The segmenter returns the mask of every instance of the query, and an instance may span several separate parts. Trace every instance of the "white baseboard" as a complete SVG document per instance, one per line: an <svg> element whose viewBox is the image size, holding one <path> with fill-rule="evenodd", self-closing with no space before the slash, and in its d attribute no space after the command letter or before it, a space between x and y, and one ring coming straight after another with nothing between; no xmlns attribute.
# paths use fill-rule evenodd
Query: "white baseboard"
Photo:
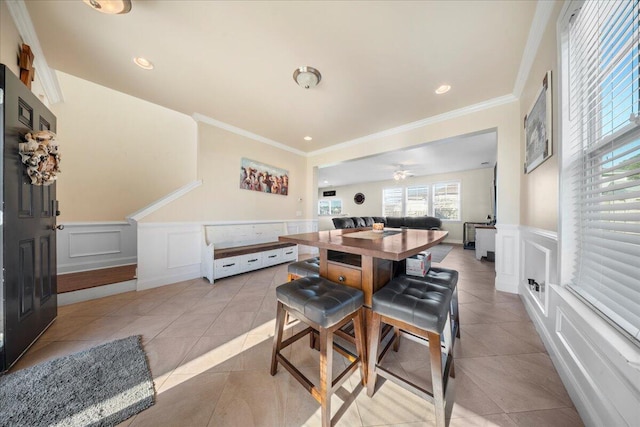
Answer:
<svg viewBox="0 0 640 427"><path fill-rule="evenodd" d="M199 263L193 270L192 272L182 273L180 274L163 276L163 277L143 279L143 280L138 279L137 284L137 290L140 291L155 288L172 284L179 282L190 280L202 277Z"/></svg>
<svg viewBox="0 0 640 427"><path fill-rule="evenodd" d="M129 281L106 285L59 294L57 296L58 306L63 306L75 303L104 297L126 292L135 291L136 289L136 280L131 280Z"/></svg>

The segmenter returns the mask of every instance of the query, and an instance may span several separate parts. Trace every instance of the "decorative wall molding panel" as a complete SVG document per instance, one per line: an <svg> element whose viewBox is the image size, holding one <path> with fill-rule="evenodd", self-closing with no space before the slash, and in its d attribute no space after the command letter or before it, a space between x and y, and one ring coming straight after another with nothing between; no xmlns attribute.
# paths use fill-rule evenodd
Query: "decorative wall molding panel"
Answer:
<svg viewBox="0 0 640 427"><path fill-rule="evenodd" d="M58 274L64 274L132 264L137 263L137 240L136 225L125 222L104 222L88 223L63 223L65 229L57 231L57 262Z"/></svg>
<svg viewBox="0 0 640 427"><path fill-rule="evenodd" d="M635 426L640 418L640 349L636 346L567 289L558 284L558 238L555 232L524 227L520 229L521 239L520 293L525 306L541 337L568 392L587 427L604 425ZM538 292L529 286L528 277L539 283L545 282Z"/></svg>
<svg viewBox="0 0 640 427"><path fill-rule="evenodd" d="M138 223L138 275L137 290L144 290L177 282L196 278L200 276L200 270L202 231L202 225L195 223L189 223L168 225L164 223Z"/></svg>
<svg viewBox="0 0 640 427"><path fill-rule="evenodd" d="M520 246L519 242L520 236L520 229L518 225L502 225L498 224L496 227L497 231L496 235L495 256L496 280L495 285L497 290L505 292L518 293L518 287L520 275L520 258L519 254L520 250Z"/></svg>

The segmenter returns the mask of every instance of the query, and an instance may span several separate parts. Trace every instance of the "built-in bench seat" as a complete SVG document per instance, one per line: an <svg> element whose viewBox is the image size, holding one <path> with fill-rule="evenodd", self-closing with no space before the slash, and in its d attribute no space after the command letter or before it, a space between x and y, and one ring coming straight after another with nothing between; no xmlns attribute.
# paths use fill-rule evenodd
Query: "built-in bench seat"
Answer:
<svg viewBox="0 0 640 427"><path fill-rule="evenodd" d="M271 266L286 262L297 261L298 253L298 248L296 244L276 241L278 236L283 234L284 223L269 223L267 224L242 224L211 226L205 226L205 238L202 263L202 275L212 283L214 280Z"/></svg>
<svg viewBox="0 0 640 427"><path fill-rule="evenodd" d="M270 251L276 249L291 247L295 247L297 244L284 242L273 242L271 243L266 243L219 249L214 249L214 259L220 259L249 254L254 254L259 252Z"/></svg>

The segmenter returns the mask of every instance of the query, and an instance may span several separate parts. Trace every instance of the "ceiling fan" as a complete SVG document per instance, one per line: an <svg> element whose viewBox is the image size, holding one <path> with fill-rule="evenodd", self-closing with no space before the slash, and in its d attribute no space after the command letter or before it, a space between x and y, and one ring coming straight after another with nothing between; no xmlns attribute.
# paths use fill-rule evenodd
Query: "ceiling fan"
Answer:
<svg viewBox="0 0 640 427"><path fill-rule="evenodd" d="M412 174L409 170L403 169L402 170L402 165L398 165L398 166L393 175L394 180L398 181L399 180L403 180L407 178L408 177L413 176L413 172Z"/></svg>

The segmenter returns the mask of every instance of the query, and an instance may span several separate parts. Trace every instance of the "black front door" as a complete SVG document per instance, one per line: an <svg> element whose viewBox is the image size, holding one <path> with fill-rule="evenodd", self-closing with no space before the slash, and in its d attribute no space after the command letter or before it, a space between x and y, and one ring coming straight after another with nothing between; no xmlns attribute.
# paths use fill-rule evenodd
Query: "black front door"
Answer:
<svg viewBox="0 0 640 427"><path fill-rule="evenodd" d="M11 71L0 65L0 79L3 83L3 99L0 106L2 110L2 140L3 152L2 173L3 177L2 196L4 201L2 230L3 234L4 302L4 362L0 359L0 371L8 369L57 316L56 231L56 184L45 186L32 185L19 156L19 145L26 133L41 130L56 131L56 118L46 107Z"/></svg>

